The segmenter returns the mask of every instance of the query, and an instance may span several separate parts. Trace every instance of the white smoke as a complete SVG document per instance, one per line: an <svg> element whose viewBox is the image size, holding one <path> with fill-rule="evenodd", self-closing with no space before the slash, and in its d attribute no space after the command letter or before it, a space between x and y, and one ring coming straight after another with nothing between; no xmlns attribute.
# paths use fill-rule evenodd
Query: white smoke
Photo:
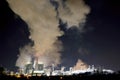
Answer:
<svg viewBox="0 0 120 80"><path fill-rule="evenodd" d="M86 15L90 12L90 10L89 6L86 5L84 1L85 0L66 0L63 5L63 1L62 0L58 0L59 4L58 13L59 11L59 16L62 20L63 22L67 22L68 26L69 27L67 28L72 27L74 26L79 27L79 24L82 23L82 24L85 23L86 19ZM81 25L80 29L82 30L83 28Z"/></svg>
<svg viewBox="0 0 120 80"><path fill-rule="evenodd" d="M83 62L82 60L78 59L77 63L76 64L73 68L73 70L84 70L88 69L88 65Z"/></svg>
<svg viewBox="0 0 120 80"><path fill-rule="evenodd" d="M32 48L30 44L27 45L19 49L20 53L20 56L19 54L18 58L16 62L16 66L18 66L22 68L25 67L23 66L27 64L30 63L31 59L31 55L32 57L34 52L35 53L34 49Z"/></svg>
<svg viewBox="0 0 120 80"><path fill-rule="evenodd" d="M57 17L56 19L57 14L59 18L63 20L63 22L67 22L69 27L74 26L78 26L80 22L81 23L85 22L86 16L89 12L90 11L88 6L85 4L83 0L68 0L64 3L65 5L65 7L63 7L63 5L62 0L54 0L59 4L58 13L56 11L54 8L54 7L50 2L50 0L7 0L10 5L10 6L15 13L21 16L21 18L29 25L30 33L31 33L30 40L31 38L34 42L34 46L33 47L29 45L28 45L20 50L20 55L16 63L17 66L22 67L28 60L29 62L29 55L31 55L31 51L30 53L29 51L31 47L34 51L32 54L36 57L38 57L38 60L42 62L47 66L47 65L51 65L53 62L55 65L60 64L60 60L61 60L60 56L61 56L59 52L62 48L62 44L61 43L58 39L58 37L63 35L63 32L59 30L59 21ZM27 51L25 53L26 48L27 48ZM59 16L58 14L59 12Z"/></svg>
<svg viewBox="0 0 120 80"><path fill-rule="evenodd" d="M15 1L17 0L8 0L9 3L14 12L20 15L23 20L24 20L28 23L30 30L31 36L30 36L33 41L34 41L34 45L33 47L35 51L34 56L37 56L41 62L49 63L52 62L56 64L59 64L60 62L60 53L57 52L61 49L58 47L62 45L59 44L59 40L58 42L57 37L62 35L62 32L59 30L58 25L58 20L56 18L56 13L53 6L49 3L49 0L19 0ZM18 63L18 64L22 66L23 64ZM16 60L18 61L16 62L21 62L21 61ZM19 56L22 57L26 57L24 56ZM25 54L28 53L27 51ZM18 59L20 60L22 58ZM46 63L45 65L47 65Z"/></svg>

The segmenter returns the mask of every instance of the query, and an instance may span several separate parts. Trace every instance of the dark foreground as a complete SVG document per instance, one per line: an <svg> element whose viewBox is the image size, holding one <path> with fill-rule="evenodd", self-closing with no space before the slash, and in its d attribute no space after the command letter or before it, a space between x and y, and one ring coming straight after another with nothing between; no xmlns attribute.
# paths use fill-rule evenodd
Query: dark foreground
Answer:
<svg viewBox="0 0 120 80"><path fill-rule="evenodd" d="M32 76L30 77L29 75L29 77L21 75L19 76L12 76L4 74L0 74L0 80L120 80L120 73L107 74L103 74L99 73L98 75L98 73L96 74L84 73L86 74L82 74L67 76L61 76L63 75L59 76L48 76L50 77L46 76Z"/></svg>

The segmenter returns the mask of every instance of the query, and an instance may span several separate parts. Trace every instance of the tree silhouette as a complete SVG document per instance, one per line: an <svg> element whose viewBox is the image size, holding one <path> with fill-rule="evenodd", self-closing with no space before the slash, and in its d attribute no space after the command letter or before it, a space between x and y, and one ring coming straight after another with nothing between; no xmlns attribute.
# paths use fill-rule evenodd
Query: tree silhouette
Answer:
<svg viewBox="0 0 120 80"><path fill-rule="evenodd" d="M0 66L0 74L3 74L4 70L5 71L4 67Z"/></svg>

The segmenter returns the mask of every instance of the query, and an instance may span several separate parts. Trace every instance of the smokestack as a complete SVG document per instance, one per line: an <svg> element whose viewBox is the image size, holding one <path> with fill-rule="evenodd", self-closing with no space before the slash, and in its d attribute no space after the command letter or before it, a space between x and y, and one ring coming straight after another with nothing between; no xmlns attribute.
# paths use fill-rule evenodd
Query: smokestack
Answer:
<svg viewBox="0 0 120 80"><path fill-rule="evenodd" d="M38 70L38 57L36 57L34 58L34 62L33 66L34 70Z"/></svg>
<svg viewBox="0 0 120 80"><path fill-rule="evenodd" d="M63 67L65 66L61 67L61 72L64 72L65 67Z"/></svg>
<svg viewBox="0 0 120 80"><path fill-rule="evenodd" d="M54 71L54 69L55 65L53 63L52 65L52 71Z"/></svg>

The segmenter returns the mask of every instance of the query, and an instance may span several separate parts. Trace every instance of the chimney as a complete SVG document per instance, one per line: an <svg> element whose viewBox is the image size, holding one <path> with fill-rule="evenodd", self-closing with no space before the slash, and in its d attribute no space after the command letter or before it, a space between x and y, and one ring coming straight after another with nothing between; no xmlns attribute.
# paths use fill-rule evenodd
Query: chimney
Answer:
<svg viewBox="0 0 120 80"><path fill-rule="evenodd" d="M36 57L34 58L34 62L33 66L34 70L38 70L38 57Z"/></svg>

